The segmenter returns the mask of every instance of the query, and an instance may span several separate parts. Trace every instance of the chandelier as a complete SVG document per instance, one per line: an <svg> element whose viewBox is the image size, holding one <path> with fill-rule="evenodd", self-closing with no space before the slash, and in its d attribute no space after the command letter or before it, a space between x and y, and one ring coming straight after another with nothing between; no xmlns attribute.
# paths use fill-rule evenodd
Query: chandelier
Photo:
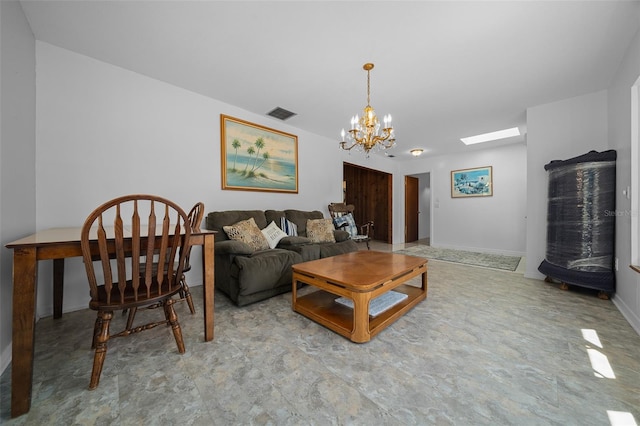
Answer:
<svg viewBox="0 0 640 426"><path fill-rule="evenodd" d="M390 114L383 117L383 127L381 130L379 120L374 110L370 105L370 72L374 67L374 63L366 63L362 68L367 71L367 105L364 109L362 117L356 116L352 117L351 122L351 128L346 134L343 128L341 134L342 140L339 144L342 149L349 151L354 148L361 149L368 155L370 150L374 148L382 150L390 148L395 145L395 139L394 130L391 124L392 119Z"/></svg>

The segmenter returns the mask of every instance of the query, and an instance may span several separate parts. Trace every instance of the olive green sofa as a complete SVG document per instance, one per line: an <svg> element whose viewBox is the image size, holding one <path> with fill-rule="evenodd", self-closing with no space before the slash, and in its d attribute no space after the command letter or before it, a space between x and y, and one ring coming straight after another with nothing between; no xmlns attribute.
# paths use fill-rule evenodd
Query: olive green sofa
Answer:
<svg viewBox="0 0 640 426"><path fill-rule="evenodd" d="M359 250L356 244L345 230L333 230L335 242L312 242L307 236L307 220L324 218L321 211L281 210L229 210L209 212L206 218L206 228L217 231L215 238L215 286L237 305L242 306L266 299L291 290L292 280L292 265L303 262ZM283 217L297 227L297 236L287 236L281 239L276 247L257 251L244 242L230 239L223 228L251 218L253 218L259 229L264 229L273 221L280 229Z"/></svg>

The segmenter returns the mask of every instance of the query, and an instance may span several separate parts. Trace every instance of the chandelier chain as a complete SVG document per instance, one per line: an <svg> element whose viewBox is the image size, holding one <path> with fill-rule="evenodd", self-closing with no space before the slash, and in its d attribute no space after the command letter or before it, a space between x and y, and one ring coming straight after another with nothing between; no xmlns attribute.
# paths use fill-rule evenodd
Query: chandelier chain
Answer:
<svg viewBox="0 0 640 426"><path fill-rule="evenodd" d="M370 70L367 70L367 106L370 106Z"/></svg>

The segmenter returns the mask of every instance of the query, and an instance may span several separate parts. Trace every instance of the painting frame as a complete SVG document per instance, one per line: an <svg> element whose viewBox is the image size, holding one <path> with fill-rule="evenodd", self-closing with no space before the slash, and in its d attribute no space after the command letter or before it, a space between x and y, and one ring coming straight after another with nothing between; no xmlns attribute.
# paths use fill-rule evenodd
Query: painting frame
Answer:
<svg viewBox="0 0 640 426"><path fill-rule="evenodd" d="M493 173L492 166L481 167L453 170L451 172L451 198L486 197L493 196Z"/></svg>
<svg viewBox="0 0 640 426"><path fill-rule="evenodd" d="M226 115L220 114L221 144L221 174L222 190L229 190L255 191L285 193L298 193L298 136Z"/></svg>

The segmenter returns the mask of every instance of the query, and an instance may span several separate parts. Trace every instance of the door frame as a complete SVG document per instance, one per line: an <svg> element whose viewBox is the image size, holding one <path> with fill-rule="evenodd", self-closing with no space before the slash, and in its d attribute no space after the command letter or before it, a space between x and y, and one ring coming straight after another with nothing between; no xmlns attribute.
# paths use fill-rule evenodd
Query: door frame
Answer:
<svg viewBox="0 0 640 426"><path fill-rule="evenodd" d="M404 175L404 197L405 201L404 216L404 241L405 243L417 241L420 237L420 178L410 175ZM414 196L414 194L409 194L409 181L415 181L415 222L416 238L409 241L409 232L410 214L413 216L413 208L410 213L410 207L413 203L409 198L409 195Z"/></svg>
<svg viewBox="0 0 640 426"><path fill-rule="evenodd" d="M434 238L434 207L439 207L439 203L436 197L434 200L434 194L433 190L434 186L434 175L430 169L422 172L404 175L410 177L419 179L418 188L418 209L419 213L418 220L418 239L421 239L420 233L422 218L426 213L428 216L429 244L433 244ZM430 192L428 203L423 203L422 198L422 194L420 191L420 183L428 176ZM405 213L404 218L405 216L405 243L406 241L406 221L407 201L405 195L404 205ZM403 192L406 194L406 187ZM405 187L406 185L406 179L405 181Z"/></svg>
<svg viewBox="0 0 640 426"><path fill-rule="evenodd" d="M373 174L379 177L384 177L385 183L382 191L378 188L378 192L385 192L386 204L384 207L384 220L374 220L374 239L392 244L393 238L393 174L391 173L366 167L356 164L343 161L343 196L348 197L351 185L347 183L345 188L346 177L345 174L345 168L351 168L354 172L357 170L359 175ZM364 186L357 188L360 192L358 195L360 199L368 199L373 200L377 199L375 188ZM377 230L384 226L386 236L382 239L377 237L378 233ZM346 199L345 202L353 202L349 199Z"/></svg>

